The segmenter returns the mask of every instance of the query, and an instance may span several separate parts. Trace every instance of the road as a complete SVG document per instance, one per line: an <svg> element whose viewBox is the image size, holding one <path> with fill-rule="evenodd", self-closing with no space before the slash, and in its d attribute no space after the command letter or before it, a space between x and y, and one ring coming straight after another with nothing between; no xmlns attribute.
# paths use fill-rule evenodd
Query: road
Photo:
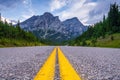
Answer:
<svg viewBox="0 0 120 80"><path fill-rule="evenodd" d="M19 48L1 48L0 51L0 80L33 80L34 77L42 65L43 63L47 58L50 54L51 50L52 51L54 47L21 47Z"/></svg>
<svg viewBox="0 0 120 80"><path fill-rule="evenodd" d="M120 80L120 49L106 48L102 48L84 47L74 47L62 46L60 47L64 54L71 64L78 74L85 80ZM0 48L0 80L33 80L36 75L44 63L50 55L50 54L53 50L54 46L46 46L42 47L26 47L8 48Z"/></svg>

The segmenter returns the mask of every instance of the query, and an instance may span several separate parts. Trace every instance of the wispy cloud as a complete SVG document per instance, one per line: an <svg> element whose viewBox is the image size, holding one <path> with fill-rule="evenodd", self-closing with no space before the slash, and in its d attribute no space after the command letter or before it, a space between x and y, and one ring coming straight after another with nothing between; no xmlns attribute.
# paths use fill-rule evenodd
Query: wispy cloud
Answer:
<svg viewBox="0 0 120 80"><path fill-rule="evenodd" d="M78 17L81 22L85 24L93 24L101 20L102 20L103 16L103 15L107 15L107 12L108 14L110 4L116 2L119 4L120 2L120 0L64 0L63 3L60 3L61 0L53 0L53 3L50 3L54 6L51 6L51 11L57 11L59 12L55 12L55 16L56 15L60 16L61 20L63 20L74 17ZM59 2L59 6L56 6L58 5L54 3L57 1ZM70 4L68 6L66 3L66 2ZM63 7L68 7L64 9ZM60 12L58 11L61 10ZM63 4L64 2L64 6Z"/></svg>
<svg viewBox="0 0 120 80"><path fill-rule="evenodd" d="M30 17L35 14L33 8L32 8L32 1L31 0L0 0L0 11L7 12L8 11L10 12L10 11L13 12L14 14L17 15L18 13L17 12L19 12L18 18L19 20L24 20ZM11 16L13 16L12 14ZM14 11L17 11L17 12ZM16 14L15 13L16 13Z"/></svg>
<svg viewBox="0 0 120 80"><path fill-rule="evenodd" d="M120 0L97 0L96 4L97 4L94 8L94 9L90 11L88 15L89 15L89 17L87 21L86 22L86 23L91 24L98 22L103 19L103 15L106 15L107 16L109 10L110 4L112 4L116 2L119 6L120 4Z"/></svg>
<svg viewBox="0 0 120 80"><path fill-rule="evenodd" d="M22 16L25 20L26 19L30 17L35 14L34 10L33 9L31 0L24 0L23 3L25 7L26 10L23 12Z"/></svg>
<svg viewBox="0 0 120 80"><path fill-rule="evenodd" d="M29 2L28 4L29 0L0 0L0 10L6 10L11 8L15 8L20 5L25 4L27 4L25 5L29 4Z"/></svg>
<svg viewBox="0 0 120 80"><path fill-rule="evenodd" d="M103 16L103 15L107 15L108 11L109 11L109 7L111 3L117 2L118 5L120 5L120 0L0 0L0 11L5 17L14 19L18 20L19 19L23 21L24 20L32 16L33 15L39 14L37 15L44 13L46 11L50 11L55 15L60 16L60 19L63 20L74 17L78 17L81 22L85 24L93 24L101 20L102 20ZM48 6L45 6L46 5ZM11 14L8 14L9 13Z"/></svg>
<svg viewBox="0 0 120 80"><path fill-rule="evenodd" d="M51 11L54 11L63 7L66 6L67 2L67 0L52 0L50 4L50 7Z"/></svg>
<svg viewBox="0 0 120 80"><path fill-rule="evenodd" d="M17 6L17 4L21 4L23 0L0 0L0 11L10 9L8 8L13 8Z"/></svg>
<svg viewBox="0 0 120 80"><path fill-rule="evenodd" d="M89 15L88 15L91 10L93 10L93 9L96 5L96 3L94 2L86 3L85 4L86 0L75 0L71 2L70 1L70 5L66 5L66 6L70 7L56 14L57 15L59 15L62 20L63 20L74 17L78 17L80 21L82 21L85 25L86 20L87 21L89 17Z"/></svg>

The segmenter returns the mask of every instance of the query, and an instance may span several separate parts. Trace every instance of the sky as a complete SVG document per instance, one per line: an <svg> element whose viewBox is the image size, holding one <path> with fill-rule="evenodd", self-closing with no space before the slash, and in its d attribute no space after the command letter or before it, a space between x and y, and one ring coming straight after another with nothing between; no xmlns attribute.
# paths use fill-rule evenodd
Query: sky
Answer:
<svg viewBox="0 0 120 80"><path fill-rule="evenodd" d="M55 16L59 16L60 20L63 21L70 18L76 17L85 25L91 25L96 23L97 22L101 21L103 19L103 15L106 15L106 17L109 10L110 4L112 4L116 2L120 7L120 0L0 0L0 12L2 15L4 17L11 20L16 20L16 21L18 20L23 21L29 18L34 15L41 15L46 12L50 12L51 13Z"/></svg>

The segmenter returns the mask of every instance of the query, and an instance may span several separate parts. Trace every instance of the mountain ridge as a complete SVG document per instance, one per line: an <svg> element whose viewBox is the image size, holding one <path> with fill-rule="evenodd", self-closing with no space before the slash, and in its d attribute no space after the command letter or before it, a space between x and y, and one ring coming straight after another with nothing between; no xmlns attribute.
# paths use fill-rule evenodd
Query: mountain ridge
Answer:
<svg viewBox="0 0 120 80"><path fill-rule="evenodd" d="M74 17L70 19L64 20L66 21L61 21L59 18L59 16L54 16L50 13L49 12L45 12L44 14L39 16L37 15L38 16L33 16L30 18L26 20L21 23L20 24L21 28L25 29L24 30L33 32L38 38L42 39L46 39L51 41L60 42L67 40L71 40L71 39L75 38L80 35L86 30L87 30L87 27L82 24L78 19L77 17Z"/></svg>

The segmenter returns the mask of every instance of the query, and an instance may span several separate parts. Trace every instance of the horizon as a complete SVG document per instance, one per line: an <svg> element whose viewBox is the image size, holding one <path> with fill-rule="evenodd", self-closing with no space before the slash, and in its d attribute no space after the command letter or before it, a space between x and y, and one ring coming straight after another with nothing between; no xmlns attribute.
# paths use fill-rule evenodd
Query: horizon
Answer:
<svg viewBox="0 0 120 80"><path fill-rule="evenodd" d="M71 0L45 0L47 1L43 0L7 0L3 1L5 0L0 0L0 12L4 18L17 21L20 20L21 22L24 21L29 18L33 16L34 15L41 15L46 12L49 12L55 16L59 16L60 20L63 21L67 19L74 18L72 17L77 17L81 23L82 22L85 25L92 25L102 20L103 19L103 15L107 16L107 12L108 14L110 4L112 4L116 2L119 6L120 5L120 1L118 0L108 0L110 1L104 0L73 0L75 1Z"/></svg>

